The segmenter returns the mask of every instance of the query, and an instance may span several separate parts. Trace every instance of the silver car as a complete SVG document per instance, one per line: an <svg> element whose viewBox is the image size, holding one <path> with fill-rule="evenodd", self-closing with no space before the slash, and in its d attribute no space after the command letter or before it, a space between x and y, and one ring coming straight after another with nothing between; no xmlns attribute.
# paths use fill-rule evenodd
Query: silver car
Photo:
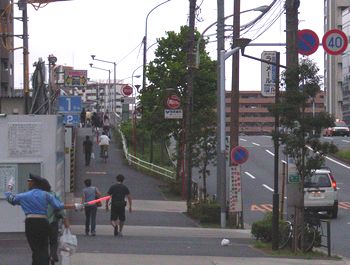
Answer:
<svg viewBox="0 0 350 265"><path fill-rule="evenodd" d="M328 169L319 169L314 171L311 177L305 180L304 185L304 205L306 209L317 212L326 211L332 218L336 218L338 214L338 194L337 185L335 180L330 170Z"/></svg>

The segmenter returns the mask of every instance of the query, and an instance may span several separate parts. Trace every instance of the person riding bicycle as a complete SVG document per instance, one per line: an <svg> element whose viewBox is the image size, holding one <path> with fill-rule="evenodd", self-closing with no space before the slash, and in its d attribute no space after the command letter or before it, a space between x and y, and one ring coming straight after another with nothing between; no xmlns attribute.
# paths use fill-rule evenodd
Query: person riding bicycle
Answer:
<svg viewBox="0 0 350 265"><path fill-rule="evenodd" d="M105 149L106 150L108 154L108 147L110 142L110 138L107 136L105 132L102 132L102 134L99 139L100 151L100 156L102 157L104 153Z"/></svg>
<svg viewBox="0 0 350 265"><path fill-rule="evenodd" d="M109 138L110 136L110 123L109 119L107 115L104 115L103 122L103 130L106 134Z"/></svg>

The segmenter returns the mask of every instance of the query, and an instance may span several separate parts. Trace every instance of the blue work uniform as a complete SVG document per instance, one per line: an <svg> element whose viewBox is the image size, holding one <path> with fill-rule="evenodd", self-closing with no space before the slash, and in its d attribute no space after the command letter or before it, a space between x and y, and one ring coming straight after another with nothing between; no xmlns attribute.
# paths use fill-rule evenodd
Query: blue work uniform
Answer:
<svg viewBox="0 0 350 265"><path fill-rule="evenodd" d="M49 223L47 217L47 211L49 204L55 209L63 209L64 205L62 202L47 192L40 189L35 188L25 192L17 194L13 194L10 192L5 192L5 195L8 202L13 205L20 205L26 216L25 225L25 231L26 237L32 251L32 265L48 265L49 263L48 243L49 233Z"/></svg>

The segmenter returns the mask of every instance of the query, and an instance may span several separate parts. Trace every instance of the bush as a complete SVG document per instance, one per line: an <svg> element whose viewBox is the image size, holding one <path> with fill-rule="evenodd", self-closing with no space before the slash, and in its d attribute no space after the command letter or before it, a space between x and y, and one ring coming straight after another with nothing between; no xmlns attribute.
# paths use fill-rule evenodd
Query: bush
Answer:
<svg viewBox="0 0 350 265"><path fill-rule="evenodd" d="M202 223L211 223L216 224L220 223L220 207L221 206L216 203L209 203L200 202L192 204L189 214L189 215L196 219L198 219Z"/></svg>
<svg viewBox="0 0 350 265"><path fill-rule="evenodd" d="M267 213L262 220L257 221L252 224L251 232L254 237L258 240L260 240L264 242L271 242L272 240L272 213Z"/></svg>

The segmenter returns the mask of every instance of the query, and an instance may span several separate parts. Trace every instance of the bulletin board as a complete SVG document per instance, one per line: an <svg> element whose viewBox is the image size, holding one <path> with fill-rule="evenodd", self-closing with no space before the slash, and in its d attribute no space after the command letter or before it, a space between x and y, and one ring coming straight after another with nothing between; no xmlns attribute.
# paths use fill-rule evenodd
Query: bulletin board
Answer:
<svg viewBox="0 0 350 265"><path fill-rule="evenodd" d="M13 191L15 193L19 193L24 192L28 190L27 181L29 177L29 173L37 175L41 175L41 163L0 163L0 200L5 198L4 194L7 190L7 184L10 178L13 177L15 181L15 185Z"/></svg>

